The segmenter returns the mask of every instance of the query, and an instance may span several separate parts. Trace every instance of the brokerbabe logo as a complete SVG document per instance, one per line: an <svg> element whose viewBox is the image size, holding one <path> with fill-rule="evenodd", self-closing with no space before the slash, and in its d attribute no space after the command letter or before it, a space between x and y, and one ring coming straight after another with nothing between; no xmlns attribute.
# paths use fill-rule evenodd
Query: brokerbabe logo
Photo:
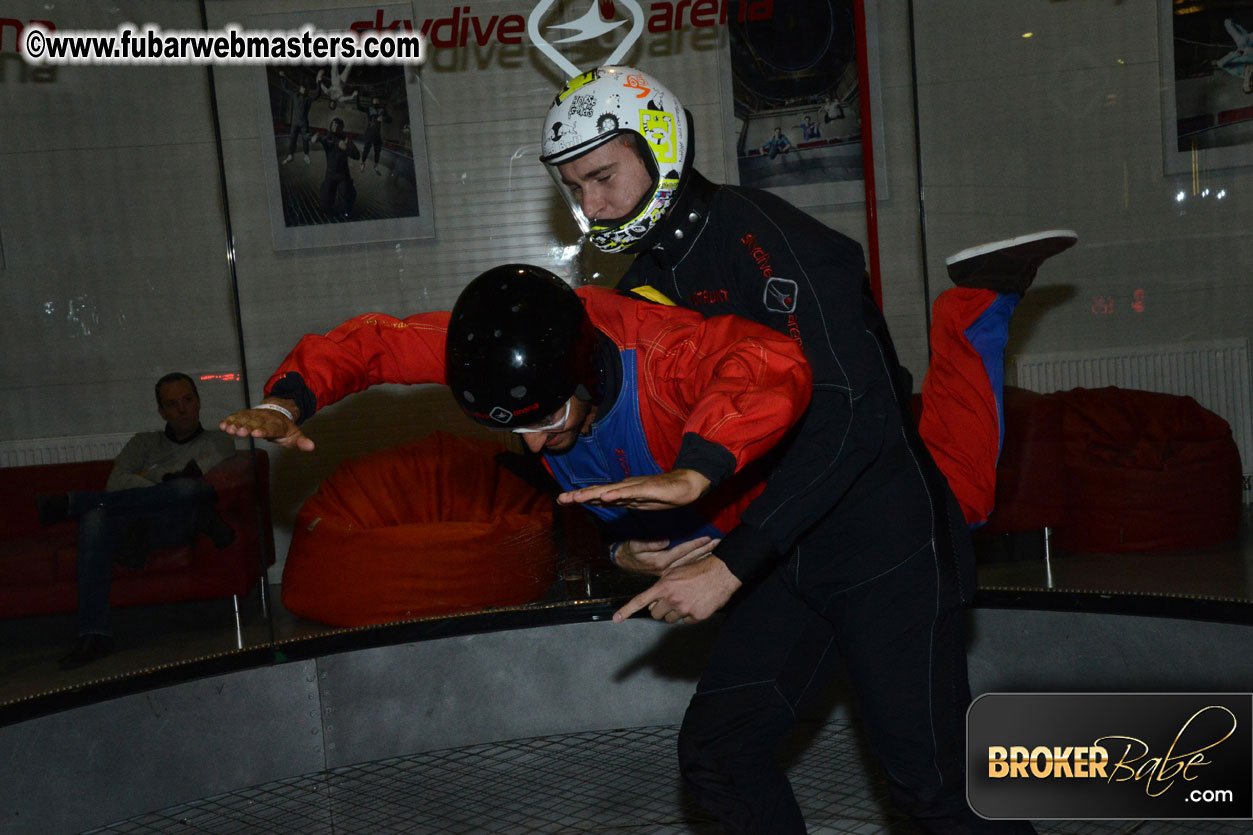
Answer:
<svg viewBox="0 0 1253 835"><path fill-rule="evenodd" d="M1253 694L988 694L975 701L968 714L967 789L971 808L986 818L1153 819L1253 818L1253 735Z"/></svg>

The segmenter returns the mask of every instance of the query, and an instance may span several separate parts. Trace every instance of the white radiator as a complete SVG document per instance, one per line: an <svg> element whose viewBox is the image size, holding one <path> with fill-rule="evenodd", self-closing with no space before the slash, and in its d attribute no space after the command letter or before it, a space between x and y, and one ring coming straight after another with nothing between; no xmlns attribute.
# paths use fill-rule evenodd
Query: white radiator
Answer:
<svg viewBox="0 0 1253 835"><path fill-rule="evenodd" d="M0 442L0 467L13 467L76 462L115 458L134 433L129 432L55 438L42 438Z"/></svg>
<svg viewBox="0 0 1253 835"><path fill-rule="evenodd" d="M1010 358L1005 378L1021 388L1044 393L1081 387L1092 388L1111 386L1189 396L1228 422L1241 456L1242 470L1247 476L1253 469L1253 401L1251 397L1249 343L1246 338L1210 342L1092 351L1018 355Z"/></svg>

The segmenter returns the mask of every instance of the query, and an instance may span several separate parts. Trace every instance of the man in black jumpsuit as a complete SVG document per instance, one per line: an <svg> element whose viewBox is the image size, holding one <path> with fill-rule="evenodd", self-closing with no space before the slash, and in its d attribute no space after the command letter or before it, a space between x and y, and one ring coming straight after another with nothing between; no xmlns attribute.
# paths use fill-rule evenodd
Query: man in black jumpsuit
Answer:
<svg viewBox="0 0 1253 835"><path fill-rule="evenodd" d="M374 154L374 172L381 174L378 164L383 144L381 132L382 122L390 123L392 119L386 107L379 98L374 97L368 105L364 105L358 100L356 108L367 115L367 126L363 136L363 145L360 170L364 171L366 161L372 149Z"/></svg>
<svg viewBox="0 0 1253 835"><path fill-rule="evenodd" d="M770 477L766 490L743 514L741 524L704 553L668 550L663 543L623 543L614 549L618 564L661 575L659 582L622 608L615 620L642 609L670 622L706 617L738 590L679 733L680 767L697 800L734 832L804 832L804 825L790 786L773 755L778 743L832 677L839 658L847 668L872 749L886 772L894 801L928 832L978 832L984 824L964 803L963 729L969 694L961 610L973 593L973 557L962 513L920 438L906 406L909 394L881 313L868 291L861 246L768 192L712 184L693 169L689 117L673 94L646 72L603 67L569 81L547 113L541 157L599 249L637 254L620 287L649 286L708 315L734 313L768 325L801 343L814 373L813 400ZM658 509L693 501L660 476L566 494L562 499ZM993 832L1014 829L1002 821Z"/></svg>
<svg viewBox="0 0 1253 835"><path fill-rule="evenodd" d="M303 136L303 150L305 163L309 164L310 131L308 118L311 106L321 94L317 91L311 91L303 85L297 86L289 80L284 71L279 71L281 87L292 96L292 121L287 154L280 164L285 164L292 161L298 140Z"/></svg>
<svg viewBox="0 0 1253 835"><path fill-rule="evenodd" d="M326 171L321 188L320 205L322 210L337 220L345 220L350 216L356 197L356 191L349 171L348 160L359 158L360 154L354 143L345 136L343 120L337 117L331 120L329 132L318 137L316 142L322 146L326 156Z"/></svg>

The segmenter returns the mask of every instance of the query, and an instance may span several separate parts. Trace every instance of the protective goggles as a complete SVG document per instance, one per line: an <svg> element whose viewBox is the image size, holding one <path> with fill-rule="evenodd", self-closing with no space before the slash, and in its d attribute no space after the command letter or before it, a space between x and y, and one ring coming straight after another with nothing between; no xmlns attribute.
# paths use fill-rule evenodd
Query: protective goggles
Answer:
<svg viewBox="0 0 1253 835"><path fill-rule="evenodd" d="M549 415L544 424L539 426L523 427L512 427L508 430L514 433L535 433L553 431L564 427L571 410L572 398L566 400L564 410L558 410Z"/></svg>

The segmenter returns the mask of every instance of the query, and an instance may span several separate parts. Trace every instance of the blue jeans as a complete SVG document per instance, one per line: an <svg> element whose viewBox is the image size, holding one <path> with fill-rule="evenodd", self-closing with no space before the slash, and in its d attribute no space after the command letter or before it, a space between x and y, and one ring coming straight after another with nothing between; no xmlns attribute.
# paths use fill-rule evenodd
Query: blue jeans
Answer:
<svg viewBox="0 0 1253 835"><path fill-rule="evenodd" d="M153 550L184 544L193 540L198 532L202 515L210 509L215 498L213 487L202 479L178 478L149 487L109 492L69 492L69 517L78 519L77 552L77 575L79 596L78 634L111 635L109 602L113 565L124 545L141 549L145 554Z"/></svg>

